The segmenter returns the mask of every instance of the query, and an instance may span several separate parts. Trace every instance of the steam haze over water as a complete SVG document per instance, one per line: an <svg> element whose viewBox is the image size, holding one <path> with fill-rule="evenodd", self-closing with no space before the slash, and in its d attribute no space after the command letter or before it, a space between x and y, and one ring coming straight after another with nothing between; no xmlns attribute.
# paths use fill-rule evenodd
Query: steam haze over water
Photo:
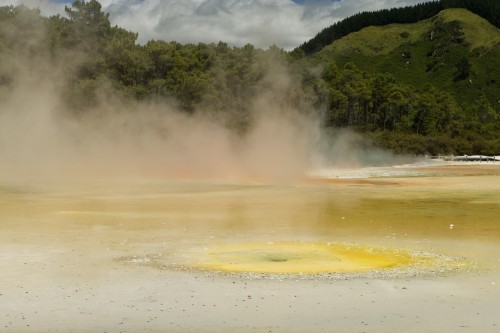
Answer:
<svg viewBox="0 0 500 333"><path fill-rule="evenodd" d="M393 154L374 149L366 150L367 144L357 135L351 132L325 133L315 113L305 113L295 109L280 106L280 87L276 83L268 94L264 94L255 99L252 108L252 121L245 133L240 134L227 124L225 117L208 112L189 114L177 110L171 106L152 102L140 102L128 103L119 99L111 90L103 93L100 104L90 111L77 116L65 110L61 101L60 87L50 82L59 82L55 69L49 80L40 73L36 79L27 76L20 80L13 91L2 99L0 117L0 157L3 162L0 168L3 177L53 178L70 177L157 177L197 179L253 179L271 181L290 181L303 178L311 169L327 165L339 165L343 167L357 167L370 162L393 161ZM282 82L287 73L275 73L268 81Z"/></svg>
<svg viewBox="0 0 500 333"><path fill-rule="evenodd" d="M224 95L201 99L190 108L181 106L183 96L171 92L143 97L116 84L103 66L78 78L79 69L87 69L100 54L75 50L87 41L84 36L53 54L47 51L42 19L30 21L29 16L14 17L16 24L0 31L12 47L0 55L0 73L6 78L0 88L0 322L1 332L257 332L330 332L341 326L346 332L406 332L409 326L417 332L498 332L500 289L500 168L498 164L455 166L443 162L434 168L427 161L401 166L415 160L373 147L367 139L349 130L327 127L326 111L300 88L301 73L287 63L288 55L273 47L266 51L243 47L256 53L248 64L259 70L238 72L239 58L214 72L225 79L227 74L258 77L243 84L230 80L220 87ZM319 1L259 0L156 1L123 0L102 2L113 23L141 33L141 41L158 38L190 42L223 40L236 45L251 43L265 48L271 42L290 49L314 35L325 23L356 11L410 4L417 1ZM63 13L64 3L46 0L25 2L41 6L43 13ZM319 77L324 68L315 65L308 74ZM206 85L218 89L216 77ZM200 73L187 66L183 74ZM270 272L261 268L271 266L281 268ZM133 61L122 67L135 70Z"/></svg>
<svg viewBox="0 0 500 333"><path fill-rule="evenodd" d="M393 163L393 156L389 153L374 149L366 150L371 146L357 135L347 131L328 133L322 128L321 114L310 105L292 106L287 102L288 94L294 83L286 66L275 63L267 63L266 75L257 88L258 92L250 103L245 130L239 130L232 124L231 117L244 117L238 113L203 110L188 113L177 110L174 103L147 101L130 101L105 83L100 85L97 104L84 112L69 111L64 101L69 74L78 67L78 59L71 58L71 49L67 54L61 54L57 64L44 54L33 54L21 47L15 56L0 65L16 79L12 84L0 88L0 178L56 178L95 177L99 178L148 177L174 178L259 180L289 182L305 177L311 169L332 165L355 167L375 161ZM32 40L43 39L43 32Z"/></svg>

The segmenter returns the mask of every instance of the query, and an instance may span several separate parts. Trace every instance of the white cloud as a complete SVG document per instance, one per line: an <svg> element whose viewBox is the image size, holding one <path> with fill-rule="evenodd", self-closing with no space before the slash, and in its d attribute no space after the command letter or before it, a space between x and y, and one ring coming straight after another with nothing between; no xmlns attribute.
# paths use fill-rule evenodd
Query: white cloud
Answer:
<svg viewBox="0 0 500 333"><path fill-rule="evenodd" d="M109 12L112 24L139 33L139 41L143 43L151 39L174 40L183 43L213 42L224 41L231 45L241 46L250 43L258 47L265 48L274 44L285 49L292 49L313 37L321 30L346 17L362 11L370 11L386 8L416 4L425 0L307 0L303 6L290 0L100 0L104 11ZM23 2L31 6L38 6L44 14L64 13L64 4L58 4L53 0L40 0L10 1L0 0L0 5Z"/></svg>

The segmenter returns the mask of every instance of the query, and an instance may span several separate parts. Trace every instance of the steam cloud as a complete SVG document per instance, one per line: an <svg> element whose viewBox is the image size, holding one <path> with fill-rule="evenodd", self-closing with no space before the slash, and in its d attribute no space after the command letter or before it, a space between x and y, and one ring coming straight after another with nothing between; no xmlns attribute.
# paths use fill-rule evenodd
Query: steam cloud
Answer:
<svg viewBox="0 0 500 333"><path fill-rule="evenodd" d="M104 92L99 105L91 111L78 115L64 110L60 90L56 83L63 80L56 71L39 73L32 69L29 73L18 73L15 86L2 94L0 105L0 171L2 176L13 175L21 177L73 177L77 176L108 177L147 177L226 178L241 179L251 177L259 179L289 179L303 175L309 167L310 153L317 138L318 125L316 121L293 110L285 110L264 96L255 101L253 124L244 135L239 135L226 125L225 121L204 112L188 114L176 110L171 106L149 102L138 102L126 105L110 91ZM280 93L276 89L271 93Z"/></svg>
<svg viewBox="0 0 500 333"><path fill-rule="evenodd" d="M93 111L76 117L62 109L58 88L44 80L24 80L8 97L4 96L0 108L0 177L59 178L91 177L106 178L171 178L285 182L301 179L313 168L323 166L358 167L374 156L391 158L390 154L363 150L364 142L362 138L350 132L338 132L333 136L321 130L321 123L313 117L290 109L284 109L264 96L255 101L253 124L243 136L226 126L224 121L203 113L186 114L166 105L142 102L126 105L109 93Z"/></svg>
<svg viewBox="0 0 500 333"><path fill-rule="evenodd" d="M234 130L222 116L201 110L192 114L183 113L170 105L151 102L125 102L111 89L101 88L101 99L93 110L78 114L65 110L63 99L64 84L72 68L71 58L62 64L54 64L42 55L32 55L26 50L18 50L16 57L0 64L0 71L7 72L16 79L9 85L0 85L0 178L61 178L102 177L131 178L158 177L167 178L289 181L302 178L312 169L326 165L359 166L367 156L392 157L373 150L367 153L362 138L349 132L325 133L316 113L292 108L284 100L293 83L284 67L273 64L263 82L265 86L260 96L253 101L250 127L242 134Z"/></svg>

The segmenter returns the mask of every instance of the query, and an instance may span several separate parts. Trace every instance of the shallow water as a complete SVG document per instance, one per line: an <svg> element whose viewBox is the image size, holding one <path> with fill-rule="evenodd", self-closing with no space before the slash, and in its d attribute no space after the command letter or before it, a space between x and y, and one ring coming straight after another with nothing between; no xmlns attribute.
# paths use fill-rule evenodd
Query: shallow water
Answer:
<svg viewBox="0 0 500 333"><path fill-rule="evenodd" d="M372 178L368 180L334 180L323 179L285 186L188 182L86 182L11 184L0 186L0 227L4 241L9 241L9 232L24 237L44 238L48 241L62 234L75 238L76 243L83 246L98 239L112 247L127 244L122 251L129 251L131 247L166 247L175 252L224 243L290 241L316 241L366 243L388 247L401 246L428 249L441 248L446 252L456 253L455 244L463 248L463 243L497 243L500 239L500 175L489 175L410 177L401 178ZM80 233L92 235L92 239L80 239Z"/></svg>
<svg viewBox="0 0 500 333"><path fill-rule="evenodd" d="M476 300L492 306L500 281L500 166L462 167L442 167L436 168L414 168L402 175L387 177L380 173L361 178L332 176L307 179L296 184L278 185L201 182L129 181L1 182L0 187L0 241L2 245L0 288L0 320L7 331L40 331L24 324L31 319L32 324L41 316L45 323L45 330L57 331L69 326L90 331L85 320L62 324L48 322L51 297L65 292L51 290L59 285L85 291L86 298L75 298L74 302L59 301L53 311L68 311L79 319L77 308L85 307L89 313L104 302L102 296L115 297L120 291L103 282L109 275L126 282L128 273L145 286L155 277L155 286L163 275L171 279L204 279L200 272L186 270L178 273L159 268L197 266L213 248L253 243L286 242L351 244L394 250L428 251L440 255L463 258L474 263L472 271L460 274L459 280L451 274L439 278L472 290L486 281L491 290ZM224 290L227 277L209 276L207 283L214 283ZM492 331L496 321L488 315L483 320L486 326L468 326ZM185 322L172 320L181 332L189 320ZM147 264L151 258L166 265L161 267ZM240 325L226 326L219 323L221 329L242 329ZM117 307L115 316L131 317ZM292 328L270 320L276 328ZM26 315L25 302L30 303L30 316ZM142 317L137 317L129 328L133 328ZM305 294L310 287L306 284L301 287ZM418 284L425 280L417 277L413 283ZM196 329L204 328L204 318ZM97 330L106 328L103 321ZM400 305L393 299L395 309ZM151 328L162 330L162 325ZM158 301L150 290L150 296ZM87 319L93 315L82 315ZM12 302L19 302L12 308Z"/></svg>

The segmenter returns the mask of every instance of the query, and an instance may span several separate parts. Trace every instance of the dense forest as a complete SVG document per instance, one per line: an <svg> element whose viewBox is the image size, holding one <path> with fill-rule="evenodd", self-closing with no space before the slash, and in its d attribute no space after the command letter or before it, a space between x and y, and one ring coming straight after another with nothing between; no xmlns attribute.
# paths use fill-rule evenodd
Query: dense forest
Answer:
<svg viewBox="0 0 500 333"><path fill-rule="evenodd" d="M40 72L39 65L58 69L61 98L68 113L78 116L98 105L104 92L113 94L123 100L165 103L187 113L208 113L222 115L235 131L243 133L251 120L252 104L261 94L274 93L277 85L269 80L269 75L279 68L290 82L274 95L280 105L307 113L316 113L327 127L349 128L363 133L376 144L399 153L426 154L500 154L500 76L482 80L472 90L466 87L475 71L496 74L500 42L496 41L474 49L465 38L467 27L454 20L447 22L435 18L420 36L412 36L404 30L399 37L405 42L392 51L400 57L388 64L379 62L386 67L395 63L408 67L409 59L425 59L423 74L413 75L363 66L368 61L350 55L341 59L326 51L310 56L303 55L320 49L318 38L289 53L275 46L264 50L252 46L232 47L224 43L182 45L174 41L151 40L143 45L137 43L137 34L110 24L109 14L103 12L99 1L74 1L64 16L43 17L39 11L22 5L0 7L0 97L16 86L25 71ZM443 0L401 9L359 14L333 25L334 32L328 39L341 37L370 25L383 25L395 22L406 23L427 18L450 6L463 7L481 15L497 26L493 33L498 34L499 3L494 0ZM460 92L464 89L471 90L463 100ZM440 64L446 62L451 64L445 71ZM425 78L434 76L443 79L433 81ZM404 52L405 47L418 47Z"/></svg>

